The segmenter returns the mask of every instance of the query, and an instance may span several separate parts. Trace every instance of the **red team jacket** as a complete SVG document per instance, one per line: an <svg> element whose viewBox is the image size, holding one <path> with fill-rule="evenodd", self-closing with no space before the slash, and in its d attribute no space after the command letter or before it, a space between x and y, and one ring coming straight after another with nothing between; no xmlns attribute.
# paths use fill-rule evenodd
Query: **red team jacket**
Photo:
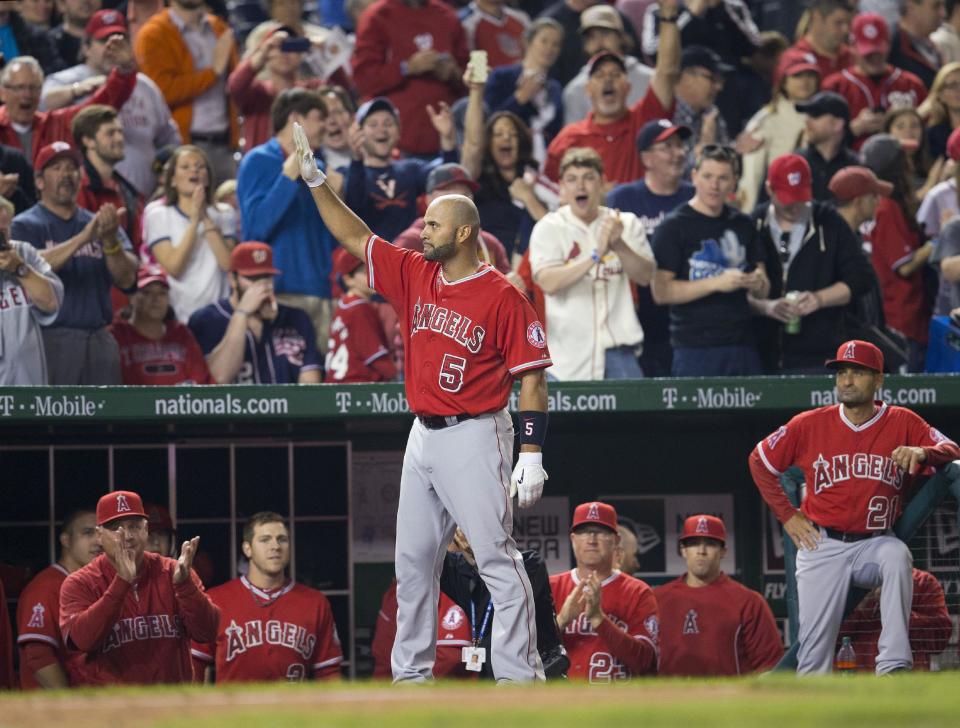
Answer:
<svg viewBox="0 0 960 728"><path fill-rule="evenodd" d="M326 359L324 381L330 383L347 383L392 381L397 373L377 307L368 299L348 293L338 300L330 325Z"/></svg>
<svg viewBox="0 0 960 728"><path fill-rule="evenodd" d="M769 606L760 594L721 574L719 578L707 586L696 588L686 585L686 575L654 589L654 593L660 613L660 675L688 676L739 675L769 670L778 663L784 652L783 641Z"/></svg>
<svg viewBox="0 0 960 728"><path fill-rule="evenodd" d="M40 687L33 676L34 671L58 661L65 666L67 656L61 637L59 621L59 596L61 587L68 574L65 568L55 563L37 574L22 591L17 607L17 640L20 656L20 684L23 689L32 689Z"/></svg>
<svg viewBox="0 0 960 728"><path fill-rule="evenodd" d="M656 674L658 665L659 611L653 592L645 582L617 571L602 582L601 608L606 615L605 620L596 631L583 614L567 626L562 636L571 664L567 677L586 679L591 683L608 683L621 680L628 680L633 676ZM559 609L579 582L576 569L549 577L555 606Z"/></svg>
<svg viewBox="0 0 960 728"><path fill-rule="evenodd" d="M290 581L285 586L269 591L257 588L243 576L209 590L209 597L220 609L220 618L214 643L193 642L192 655L204 664L216 663L216 683L228 682L285 680L295 682L310 678L339 677L343 656L329 601L320 591Z"/></svg>
<svg viewBox="0 0 960 728"><path fill-rule="evenodd" d="M209 384L214 383L199 345L188 327L175 319L171 319L165 322L168 331L162 340L156 341L144 337L129 322L118 317L110 326L109 330L118 343L123 385L152 385Z"/></svg>
<svg viewBox="0 0 960 728"><path fill-rule="evenodd" d="M442 592L439 598L437 648L433 673L435 678L448 677L471 678L477 674L467 671L462 660L461 648L472 645L471 625L463 609ZM397 583L394 579L383 597L377 620L371 647L374 663L373 678L388 678L392 677L391 654L396 635L396 616L398 608L396 594Z"/></svg>
<svg viewBox="0 0 960 728"><path fill-rule="evenodd" d="M208 598L198 577L191 571L191 578L175 586L171 580L177 564L176 560L148 552L143 554L143 560L136 580L131 584L119 578L108 558L103 554L65 579L60 594L60 627L68 652L72 654L68 667L71 685L101 685L188 682L192 679L190 639L206 642L215 640L220 610Z"/></svg>
<svg viewBox="0 0 960 728"><path fill-rule="evenodd" d="M404 343L405 390L410 409L417 414L447 416L463 413L480 414L504 409L512 389L513 378L527 371L551 365L543 326L526 298L498 272L487 264L481 264L476 273L451 283L445 281L440 262L426 260L422 254L397 248L376 235L370 235L365 251L369 286L383 295L398 312Z"/></svg>
<svg viewBox="0 0 960 728"><path fill-rule="evenodd" d="M924 447L928 455L923 472L932 472L932 467L960 458L960 448L912 411L878 401L875 416L857 427L844 416L841 405L831 405L801 413L759 443L750 455L749 467L764 499L782 523L796 512L779 484L779 475L794 464L802 468L807 487L801 510L811 521L823 527L859 534L890 529L901 514L905 495L909 495L914 478L893 463L890 455L896 447L904 445Z"/></svg>

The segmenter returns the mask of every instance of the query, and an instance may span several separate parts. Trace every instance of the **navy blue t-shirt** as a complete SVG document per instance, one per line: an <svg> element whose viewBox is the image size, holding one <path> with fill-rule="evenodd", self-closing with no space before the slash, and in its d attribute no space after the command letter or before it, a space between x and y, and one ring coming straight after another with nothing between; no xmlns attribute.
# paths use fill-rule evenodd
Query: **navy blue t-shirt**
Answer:
<svg viewBox="0 0 960 728"><path fill-rule="evenodd" d="M606 207L632 213L638 217L645 230L648 240L652 240L653 232L665 216L693 197L695 191L692 184L682 180L677 191L671 195L659 195L649 190L644 179L638 181L617 185L608 193Z"/></svg>
<svg viewBox="0 0 960 728"><path fill-rule="evenodd" d="M110 292L113 283L100 240L95 240L80 247L57 272L64 285L64 299L57 317L49 328L59 327L92 330L106 326L111 322L113 315ZM72 218L66 220L53 213L41 204L37 204L13 218L10 233L12 239L28 242L40 251L53 247L79 234L95 215L84 208L77 208ZM122 227L117 232L125 250L132 252L132 245Z"/></svg>
<svg viewBox="0 0 960 728"><path fill-rule="evenodd" d="M313 327L306 313L299 309L282 305L278 306L277 317L271 321L263 321L262 336L258 342L252 332L247 328L243 363L234 381L238 384L274 384L297 383L300 372L322 368ZM228 298L224 299L197 310L191 315L188 324L206 357L214 350L223 338L234 310Z"/></svg>

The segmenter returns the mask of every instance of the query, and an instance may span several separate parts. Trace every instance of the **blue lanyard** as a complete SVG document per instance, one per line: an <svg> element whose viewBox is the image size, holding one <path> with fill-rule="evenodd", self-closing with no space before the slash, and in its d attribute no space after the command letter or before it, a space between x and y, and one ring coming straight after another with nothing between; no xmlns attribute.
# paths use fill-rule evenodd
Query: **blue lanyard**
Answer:
<svg viewBox="0 0 960 728"><path fill-rule="evenodd" d="M485 611L483 622L478 633L476 625L475 605L471 598L470 602L471 612L471 629L474 647L479 646L485 635L493 609L492 599L489 600Z"/></svg>

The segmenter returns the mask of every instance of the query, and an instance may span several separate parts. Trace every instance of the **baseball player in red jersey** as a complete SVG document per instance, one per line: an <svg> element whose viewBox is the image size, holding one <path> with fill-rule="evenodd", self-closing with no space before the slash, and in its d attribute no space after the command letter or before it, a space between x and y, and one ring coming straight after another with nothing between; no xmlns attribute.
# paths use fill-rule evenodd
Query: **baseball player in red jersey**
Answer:
<svg viewBox="0 0 960 728"><path fill-rule="evenodd" d="M333 383L380 382L393 380L397 373L391 356L386 334L377 309L370 299L376 293L368 286L365 264L343 248L338 248L333 254L333 269L345 294L337 301L330 327L325 367L325 382Z"/></svg>
<svg viewBox="0 0 960 728"><path fill-rule="evenodd" d="M436 660L433 669L434 678L451 677L473 677L477 674L467 671L462 660L462 649L472 645L471 625L464 610L450 599L447 595L441 592L438 608L439 621L438 626ZM384 594L378 615L371 647L374 664L373 678L386 678L392 676L391 654L396 635L397 598L396 593L397 584L395 579Z"/></svg>
<svg viewBox="0 0 960 728"><path fill-rule="evenodd" d="M687 572L677 579L655 589L654 593L661 617L659 674L667 676L701 676L740 675L772 669L784 655L783 642L770 608L761 595L731 579L721 571L721 563L726 553L726 533L723 521L715 516L696 515L686 518L680 540L680 550L687 564Z"/></svg>
<svg viewBox="0 0 960 728"><path fill-rule="evenodd" d="M799 607L799 646L797 671L801 674L829 672L832 667L834 648L850 584L870 589L883 585L880 602L883 625L876 664L877 674L910 669L913 663L908 636L912 588L910 551L890 530L902 512L904 496L910 492L914 477L960 457L960 447L911 411L874 399L883 382L883 355L877 347L866 341L853 340L843 343L827 366L836 369L836 387L839 403L801 413L756 445L749 458L750 471L763 497L798 548L796 571ZM803 469L806 487L801 510L795 509L780 486L779 475L795 464Z"/></svg>
<svg viewBox="0 0 960 728"><path fill-rule="evenodd" d="M568 678L588 679L590 683L607 683L629 679L634 676L657 674L659 615L653 592L647 584L614 568L614 561L619 540L616 510L607 503L591 502L579 505L575 509L571 531L571 540L577 565L571 571L549 577L555 605L562 605L556 619L570 662Z"/></svg>
<svg viewBox="0 0 960 728"><path fill-rule="evenodd" d="M100 498L96 508L98 531L104 553L65 579L60 592L60 628L69 657L67 664L71 685L101 685L187 682L193 679L189 640L213 641L220 612L203 591L202 583L190 568L199 542L199 536L184 542L177 560L144 551L147 541L147 518L139 495L130 491L115 491Z"/></svg>
<svg viewBox="0 0 960 728"><path fill-rule="evenodd" d="M324 223L345 249L366 262L369 286L385 297L397 310L404 341L406 398L415 416L405 454L397 521L396 558L398 618L392 661L394 681L422 681L431 679L436 646L439 576L445 552L458 523L473 546L480 574L490 589L495 610L490 629L493 637L490 657L479 647L468 648L463 656L473 665L489 660L499 681L526 681L545 678L537 649L533 593L512 536L512 495L519 492L519 507L526 507L538 501L546 478L541 453L547 425L547 387L543 369L551 365L544 329L530 304L498 271L478 260L479 215L473 201L454 194L434 200L425 212L424 253L399 249L377 236L326 186L302 130L295 126L295 138L301 157L301 175L310 188ZM506 406L515 378L520 378L520 456L511 478L509 468L514 441L513 427Z"/></svg>
<svg viewBox="0 0 960 728"><path fill-rule="evenodd" d="M68 575L83 567L100 554L101 550L96 530L96 518L94 512L81 510L71 514L65 519L59 535L61 554L59 560L36 575L22 591L17 607L18 643L20 659L20 684L23 689L69 687L65 664L67 656L61 637L59 621L59 598L61 586Z"/></svg>
<svg viewBox="0 0 960 728"><path fill-rule="evenodd" d="M343 657L329 601L321 592L296 583L287 577L286 569L290 561L291 545L288 530L280 514L265 511L254 514L244 526L242 548L249 565L248 574L209 590L208 596L220 609L220 619L215 642L206 644L194 641L192 655L206 666L215 664L215 683L284 680L297 683L306 679L338 678Z"/></svg>

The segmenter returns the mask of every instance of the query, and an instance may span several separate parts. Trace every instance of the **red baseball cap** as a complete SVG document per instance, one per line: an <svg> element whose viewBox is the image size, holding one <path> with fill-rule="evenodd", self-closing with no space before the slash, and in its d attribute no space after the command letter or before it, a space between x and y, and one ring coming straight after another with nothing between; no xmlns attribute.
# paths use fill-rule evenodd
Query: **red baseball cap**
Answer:
<svg viewBox="0 0 960 728"><path fill-rule="evenodd" d="M882 373L884 369L884 358L880 349L872 343L861 340L851 340L841 344L837 350L836 359L825 361L825 367L834 368L847 364L855 364Z"/></svg>
<svg viewBox="0 0 960 728"><path fill-rule="evenodd" d="M851 30L854 41L854 47L858 55L862 57L875 53L881 53L886 56L890 50L890 35L887 23L883 16L875 13L860 13L853 19Z"/></svg>
<svg viewBox="0 0 960 728"><path fill-rule="evenodd" d="M821 71L815 56L811 53L802 52L797 54L789 54L785 52L781 57L776 73L776 80L775 84L777 87L784 78L806 72L810 72L815 73L819 78L821 75Z"/></svg>
<svg viewBox="0 0 960 728"><path fill-rule="evenodd" d="M243 242L236 246L231 253L231 271L246 276L254 276L267 274L274 275L279 274L281 271L273 267L273 255L271 246L261 242Z"/></svg>
<svg viewBox="0 0 960 728"><path fill-rule="evenodd" d="M353 273L359 267L365 263L345 249L341 247L336 249L332 255L332 269L335 278Z"/></svg>
<svg viewBox="0 0 960 728"><path fill-rule="evenodd" d="M102 9L93 14L85 28L85 35L95 40L100 40L115 34L121 34L126 35L128 31L127 25L123 14L115 10L109 9Z"/></svg>
<svg viewBox="0 0 960 728"><path fill-rule="evenodd" d="M117 519L135 516L147 518L140 496L136 492L120 490L109 493L99 499L96 509L97 525L102 526Z"/></svg>
<svg viewBox="0 0 960 728"><path fill-rule="evenodd" d="M618 523L616 511L613 506L602 502L595 502L582 503L577 506L574 512L573 521L571 527L571 531L582 525L591 524L596 524L604 526L616 532Z"/></svg>
<svg viewBox="0 0 960 728"><path fill-rule="evenodd" d="M722 520L715 516L704 514L690 516L685 520L683 530L680 537L681 544L685 539L703 537L713 539L725 544L726 538L725 526Z"/></svg>
<svg viewBox="0 0 960 728"><path fill-rule="evenodd" d="M809 164L805 158L797 154L789 153L776 158L770 165L768 171L768 179L770 186L778 201L786 205L803 202L810 202L812 198L812 173Z"/></svg>
<svg viewBox="0 0 960 728"><path fill-rule="evenodd" d="M148 523L151 531L173 531L174 527L171 515L167 508L156 504L146 504L145 510L147 515Z"/></svg>
<svg viewBox="0 0 960 728"><path fill-rule="evenodd" d="M151 283L160 282L169 288L169 282L165 271L159 264L153 263L144 264L138 271L137 282L137 290L141 290Z"/></svg>
<svg viewBox="0 0 960 728"><path fill-rule="evenodd" d="M836 173L831 179L828 186L829 190L838 202L846 202L866 194L875 193L888 198L893 190L893 184L879 179L873 171L866 167L856 165L843 168Z"/></svg>
<svg viewBox="0 0 960 728"><path fill-rule="evenodd" d="M56 141L41 148L34 161L34 168L35 172L41 172L48 166L55 161L61 158L67 158L71 159L76 163L78 167L82 165L82 159L78 151L68 143L63 141Z"/></svg>

